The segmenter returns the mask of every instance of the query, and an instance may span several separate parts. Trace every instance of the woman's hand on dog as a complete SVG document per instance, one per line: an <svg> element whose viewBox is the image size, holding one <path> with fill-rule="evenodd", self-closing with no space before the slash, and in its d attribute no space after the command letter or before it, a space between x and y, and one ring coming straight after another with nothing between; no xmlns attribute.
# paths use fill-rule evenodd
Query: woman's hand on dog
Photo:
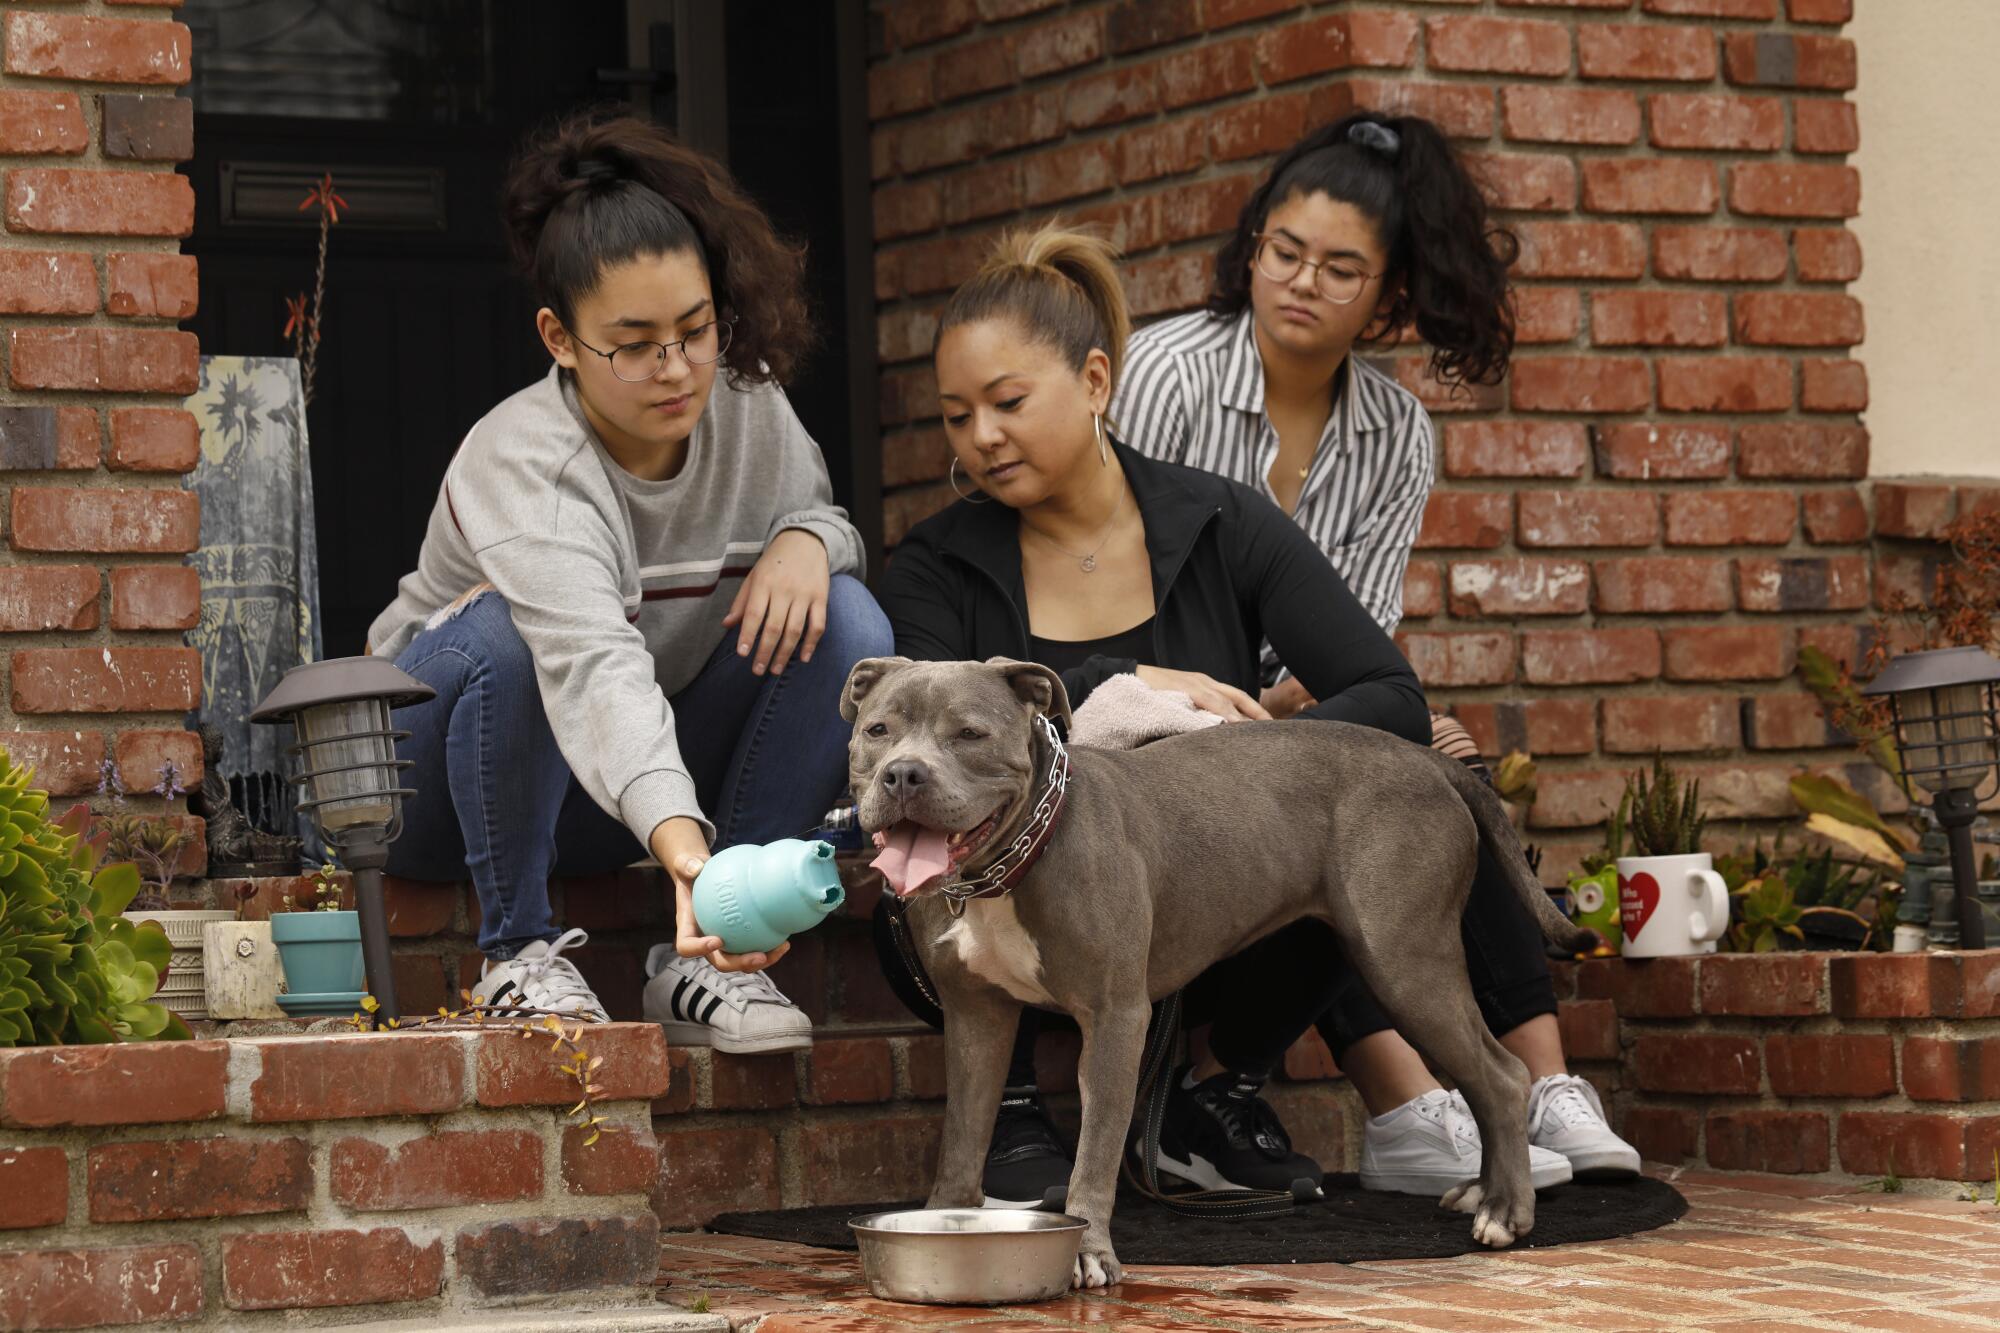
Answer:
<svg viewBox="0 0 2000 1333"><path fill-rule="evenodd" d="M693 910L692 884L708 860L708 847L700 825L691 818L675 817L662 822L653 834L650 850L673 880L676 928L676 952L683 957L705 956L720 972L759 971L780 960L789 950L789 940L768 952L733 954L723 952L721 938L701 933Z"/></svg>
<svg viewBox="0 0 2000 1333"><path fill-rule="evenodd" d="M1180 671L1142 665L1136 669L1139 679L1152 688L1186 694L1197 708L1220 716L1226 721L1269 720L1271 715L1257 700L1241 690L1218 681L1200 672Z"/></svg>
<svg viewBox="0 0 2000 1333"><path fill-rule="evenodd" d="M809 661L825 630L830 578L828 555L821 539L802 529L786 529L773 538L744 580L723 622L725 627L740 627L738 656L750 656L754 648L753 673L781 674L797 649L800 662Z"/></svg>

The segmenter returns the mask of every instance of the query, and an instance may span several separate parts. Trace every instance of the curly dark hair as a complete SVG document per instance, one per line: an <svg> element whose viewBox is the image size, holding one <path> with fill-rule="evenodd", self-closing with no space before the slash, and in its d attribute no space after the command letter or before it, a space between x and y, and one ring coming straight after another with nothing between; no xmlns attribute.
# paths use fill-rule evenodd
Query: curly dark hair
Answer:
<svg viewBox="0 0 2000 1333"><path fill-rule="evenodd" d="M763 211L744 193L722 166L649 121L592 110L569 118L527 143L509 167L503 209L514 256L545 302L568 328L577 302L593 289L606 269L637 257L693 251L707 267L717 312L734 324L726 362L731 382L789 381L816 341L805 295L803 245L778 234Z"/></svg>
<svg viewBox="0 0 2000 1333"><path fill-rule="evenodd" d="M1374 326L1388 333L1413 326L1430 346L1432 371L1441 382L1491 383L1504 376L1514 347L1514 324L1506 272L1519 254L1514 234L1490 221L1485 196L1442 132L1425 118L1359 111L1312 132L1285 152L1242 209L1235 232L1218 252L1208 311L1218 317L1236 317L1250 302L1250 265L1271 211L1294 196L1318 193L1353 205L1376 222L1389 259L1383 290L1391 294L1389 310ZM1358 139L1352 133L1360 125L1382 126L1390 135L1364 131Z"/></svg>

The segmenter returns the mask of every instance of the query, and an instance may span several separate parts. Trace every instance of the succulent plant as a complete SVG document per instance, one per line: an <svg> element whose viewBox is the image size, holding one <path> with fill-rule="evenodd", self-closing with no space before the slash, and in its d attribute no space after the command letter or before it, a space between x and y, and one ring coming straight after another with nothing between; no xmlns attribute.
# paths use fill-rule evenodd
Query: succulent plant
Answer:
<svg viewBox="0 0 2000 1333"><path fill-rule="evenodd" d="M1802 912L1792 885L1781 875L1771 874L1748 882L1734 894L1738 919L1731 929L1731 943L1737 952L1767 952L1781 948L1781 937L1804 938L1799 923Z"/></svg>
<svg viewBox="0 0 2000 1333"><path fill-rule="evenodd" d="M1684 783L1662 756L1656 756L1650 783L1643 770L1626 781L1630 807L1630 833L1636 854L1647 857L1699 853L1706 819L1700 812L1699 781L1690 780Z"/></svg>
<svg viewBox="0 0 2000 1333"><path fill-rule="evenodd" d="M1627 824L1632 803L1632 793L1629 784L1616 809L1607 819L1605 827L1605 843L1601 849L1587 854L1581 859L1581 874L1593 875L1613 866L1619 858L1625 855Z"/></svg>
<svg viewBox="0 0 2000 1333"><path fill-rule="evenodd" d="M78 805L60 820L49 819L47 792L31 787L32 771L13 764L4 747L0 751L0 920L0 1047L189 1037L185 1022L150 1000L172 953L170 943L156 924L136 925L119 915L140 887L139 872L128 863L99 868L97 851L80 836L90 820L87 808Z"/></svg>

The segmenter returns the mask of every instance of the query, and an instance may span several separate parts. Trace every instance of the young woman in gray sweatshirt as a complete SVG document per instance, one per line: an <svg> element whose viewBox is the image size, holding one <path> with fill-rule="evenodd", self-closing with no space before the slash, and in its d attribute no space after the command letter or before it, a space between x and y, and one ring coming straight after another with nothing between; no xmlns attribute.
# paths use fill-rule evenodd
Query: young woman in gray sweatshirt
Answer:
<svg viewBox="0 0 2000 1333"><path fill-rule="evenodd" d="M644 1010L676 1040L742 1051L789 1050L809 1042L809 1022L760 972L786 950L731 957L694 922L689 885L712 849L794 835L814 826L844 788L846 732L836 699L853 662L894 651L888 623L861 583L862 544L832 496L822 456L779 388L809 348L801 249L784 241L720 166L642 120L573 120L526 149L511 170L505 207L517 255L543 299L536 327L554 362L546 376L499 404L471 429L446 469L416 567L369 630L369 647L436 689L435 699L397 712L414 796L388 869L411 878L473 879L481 908L482 1000L605 1018L604 1008L564 950L587 940L552 920L550 876L599 873L654 856L674 880L677 939L652 950Z"/></svg>

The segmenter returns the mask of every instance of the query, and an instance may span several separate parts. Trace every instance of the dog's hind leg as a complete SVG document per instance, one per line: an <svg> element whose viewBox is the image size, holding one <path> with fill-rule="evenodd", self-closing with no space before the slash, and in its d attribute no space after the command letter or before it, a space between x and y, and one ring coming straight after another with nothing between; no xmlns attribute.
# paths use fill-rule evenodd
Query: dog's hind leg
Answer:
<svg viewBox="0 0 2000 1333"><path fill-rule="evenodd" d="M1398 1031L1463 1093L1480 1131L1483 1167L1478 1180L1453 1188L1441 1201L1445 1207L1474 1214L1473 1237L1482 1244L1503 1249L1533 1229L1535 1199L1530 1172L1526 1116L1529 1085L1525 1066L1492 1037L1472 995L1458 931L1412 931L1396 936L1391 957L1355 949L1357 966Z"/></svg>
<svg viewBox="0 0 2000 1333"><path fill-rule="evenodd" d="M1113 1252L1109 1227L1125 1143L1132 1121L1150 1013L1146 999L1142 994L1106 1004L1087 1017L1078 1016L1083 1035L1079 1074L1082 1114L1077 1156L1069 1188L1067 1211L1089 1223L1072 1276L1074 1287L1090 1288L1119 1283L1123 1271Z"/></svg>
<svg viewBox="0 0 2000 1333"><path fill-rule="evenodd" d="M945 1017L947 1102L937 1172L928 1206L933 1208L980 1207L984 1201L983 1180L984 1168L1022 1007L1020 1003L995 988L974 983L939 990Z"/></svg>

